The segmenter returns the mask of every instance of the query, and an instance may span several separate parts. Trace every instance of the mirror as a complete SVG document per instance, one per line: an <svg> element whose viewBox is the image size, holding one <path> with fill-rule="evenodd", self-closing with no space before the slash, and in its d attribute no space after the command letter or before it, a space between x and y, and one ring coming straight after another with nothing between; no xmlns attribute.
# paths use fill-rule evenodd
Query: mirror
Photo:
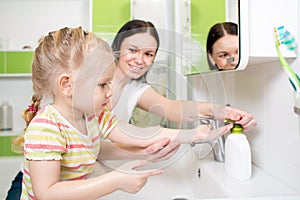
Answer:
<svg viewBox="0 0 300 200"><path fill-rule="evenodd" d="M201 0L202 3L207 3L207 5L200 6L196 0L191 0L191 35L192 41L195 41L197 45L195 51L200 52L206 52L201 55L198 55L198 61L194 62L192 67L185 72L185 74L190 74L223 71L241 70L246 67L248 60L248 14L248 1L241 0L209 1ZM206 14L197 14L200 12L204 12L206 9ZM207 8L212 8L208 13ZM201 60L206 60L206 63L201 62Z"/></svg>
<svg viewBox="0 0 300 200"><path fill-rule="evenodd" d="M173 1L163 0L155 1L131 0L131 18L136 19L142 19L153 22L157 29L164 34L160 34L161 42L169 41L168 43L175 44L175 48L171 49L168 47L159 51L155 62L161 63L159 53L164 54L166 51L173 52L176 56L180 55L181 61L176 60L176 71L181 71L181 74L188 75L192 74L224 71L241 70L246 67L248 60L248 0L187 0ZM224 35L224 29L228 34ZM169 38L177 38L174 40ZM156 14L153 14L154 9Z"/></svg>

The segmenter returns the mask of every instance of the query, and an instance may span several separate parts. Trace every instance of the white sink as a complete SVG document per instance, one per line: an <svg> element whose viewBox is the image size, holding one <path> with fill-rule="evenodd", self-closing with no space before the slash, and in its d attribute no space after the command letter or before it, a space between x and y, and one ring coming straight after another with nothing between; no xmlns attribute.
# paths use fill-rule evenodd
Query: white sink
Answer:
<svg viewBox="0 0 300 200"><path fill-rule="evenodd" d="M154 176L149 178L147 184L143 188L143 189L136 194L129 194L121 191L117 191L105 197L101 198L101 200L159 200L163 200L184 199L191 199L194 197L196 189L194 184L195 178L197 174L197 161L194 157L193 153L188 145L181 147L181 148L174 158L170 161L155 163L145 167L144 168L148 169L161 168L165 171L162 175ZM111 166L114 165L112 162L107 162L105 163Z"/></svg>
<svg viewBox="0 0 300 200"><path fill-rule="evenodd" d="M214 199L221 200L300 200L300 195L259 168L253 166L253 175L251 179L247 181L239 181L234 179L227 175L224 169L224 163L219 163L214 160L212 154L210 154L201 160L194 154L193 149L187 145L181 147L178 153L170 160L149 165L145 168L151 169L156 168L163 168L164 173L161 175L150 177L144 188L136 194L129 194L121 191L117 191L100 199L105 200L192 200L203 199L212 200ZM1 179L0 183L0 199L4 198L12 180L20 168L23 158L21 157L1 157L0 162L1 167L0 174ZM102 166L102 170L98 170L94 175L103 173L110 169L106 166ZM108 163L110 167L117 163L112 162Z"/></svg>
<svg viewBox="0 0 300 200"><path fill-rule="evenodd" d="M234 179L227 175L224 168L224 163L215 162L211 153L201 160L194 154L192 148L184 148L184 155L168 166L164 168L164 174L150 178L145 186L141 191L134 195L119 191L100 199L109 200L184 200L190 200L205 199L210 200L214 199L235 200L277 200L299 200L300 196L295 192L280 182L257 167L253 166L253 175L251 179L247 181L239 181ZM156 165L148 167L151 168Z"/></svg>
<svg viewBox="0 0 300 200"><path fill-rule="evenodd" d="M129 194L121 191L117 191L100 199L105 200L191 200L204 199L211 200L215 199L220 200L300 200L300 195L295 192L291 189L263 171L259 168L253 166L253 175L251 179L247 181L239 181L234 179L227 175L224 169L224 163L215 162L211 154L200 160L189 146L183 146L172 160L149 165L145 168L163 168L164 173L161 175L150 177L144 188L136 194ZM0 160L1 169L0 174L1 179L0 183L0 199L4 198L12 180L20 168L23 157L2 157ZM100 174L110 170L108 167L102 166L102 170L96 172ZM116 163L110 162L108 166L112 166Z"/></svg>
<svg viewBox="0 0 300 200"><path fill-rule="evenodd" d="M244 181L240 181L233 178L229 176L226 172L224 168L224 163L219 163L214 161L212 154L211 154L204 159L198 161L198 166L201 171L201 175L200 179L196 182L197 188L197 192L194 199L211 199L215 198L222 199L255 199L259 200L266 199L273 199L272 200L277 198L282 200L295 199L300 199L300 195L287 186L282 183L259 168L253 165L252 168L252 176L250 180Z"/></svg>

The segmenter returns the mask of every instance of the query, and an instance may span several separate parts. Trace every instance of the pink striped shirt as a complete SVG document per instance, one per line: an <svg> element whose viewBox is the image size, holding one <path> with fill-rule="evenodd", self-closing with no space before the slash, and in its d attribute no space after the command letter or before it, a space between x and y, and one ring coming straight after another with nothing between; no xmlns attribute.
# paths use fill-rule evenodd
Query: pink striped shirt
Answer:
<svg viewBox="0 0 300 200"><path fill-rule="evenodd" d="M84 179L91 173L99 152L100 146L100 137L106 138L117 123L116 117L106 108L99 116L94 116L96 115L86 117L87 135L80 133L80 131L70 123L51 105L46 105L34 118L31 122L26 131L25 136L24 154L26 158L23 171L24 173L22 187L22 194L21 199L35 199L30 178L29 164L28 160L60 160L61 163L60 176L61 181Z"/></svg>

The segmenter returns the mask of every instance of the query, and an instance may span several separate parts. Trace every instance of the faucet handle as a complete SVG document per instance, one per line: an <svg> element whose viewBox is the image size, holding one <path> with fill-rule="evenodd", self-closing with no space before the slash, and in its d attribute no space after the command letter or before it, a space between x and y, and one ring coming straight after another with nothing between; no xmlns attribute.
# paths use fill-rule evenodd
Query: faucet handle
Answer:
<svg viewBox="0 0 300 200"><path fill-rule="evenodd" d="M197 116L190 116L190 118L196 121L198 121L198 122L201 126L203 124L207 125L211 124L211 120L214 120L211 118L209 118Z"/></svg>

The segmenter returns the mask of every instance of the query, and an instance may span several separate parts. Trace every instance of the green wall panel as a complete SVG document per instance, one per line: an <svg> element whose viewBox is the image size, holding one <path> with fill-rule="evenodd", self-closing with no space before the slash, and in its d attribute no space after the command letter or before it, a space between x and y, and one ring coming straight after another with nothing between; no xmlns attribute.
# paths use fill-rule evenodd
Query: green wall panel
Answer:
<svg viewBox="0 0 300 200"><path fill-rule="evenodd" d="M0 52L0 74L1 74L5 72L4 68L5 70L5 52Z"/></svg>
<svg viewBox="0 0 300 200"><path fill-rule="evenodd" d="M32 62L33 52L29 51L8 51L10 52L6 52L6 73L31 73L31 68Z"/></svg>
<svg viewBox="0 0 300 200"><path fill-rule="evenodd" d="M12 140L17 137L19 136L0 136L0 156L23 156L23 154L16 153L11 150L11 140ZM0 133L1 135L1 131Z"/></svg>
<svg viewBox="0 0 300 200"><path fill-rule="evenodd" d="M215 24L219 22L224 22L226 19L225 0L191 0L191 35L192 39L196 41L205 52L206 50L206 42L209 29ZM205 72L209 71L209 68L207 64L203 64L203 60L206 60L206 56L200 58L197 66L193 66L190 70L189 74Z"/></svg>
<svg viewBox="0 0 300 200"><path fill-rule="evenodd" d="M204 48L206 45L206 40L208 32L211 26L218 22L224 22L226 19L225 4L225 0L191 0L191 30L193 39L197 40Z"/></svg>
<svg viewBox="0 0 300 200"><path fill-rule="evenodd" d="M115 34L123 24L129 20L130 20L130 0L109 0L111 1L103 0L93 0L93 5L92 22L93 32L98 33L111 33Z"/></svg>

